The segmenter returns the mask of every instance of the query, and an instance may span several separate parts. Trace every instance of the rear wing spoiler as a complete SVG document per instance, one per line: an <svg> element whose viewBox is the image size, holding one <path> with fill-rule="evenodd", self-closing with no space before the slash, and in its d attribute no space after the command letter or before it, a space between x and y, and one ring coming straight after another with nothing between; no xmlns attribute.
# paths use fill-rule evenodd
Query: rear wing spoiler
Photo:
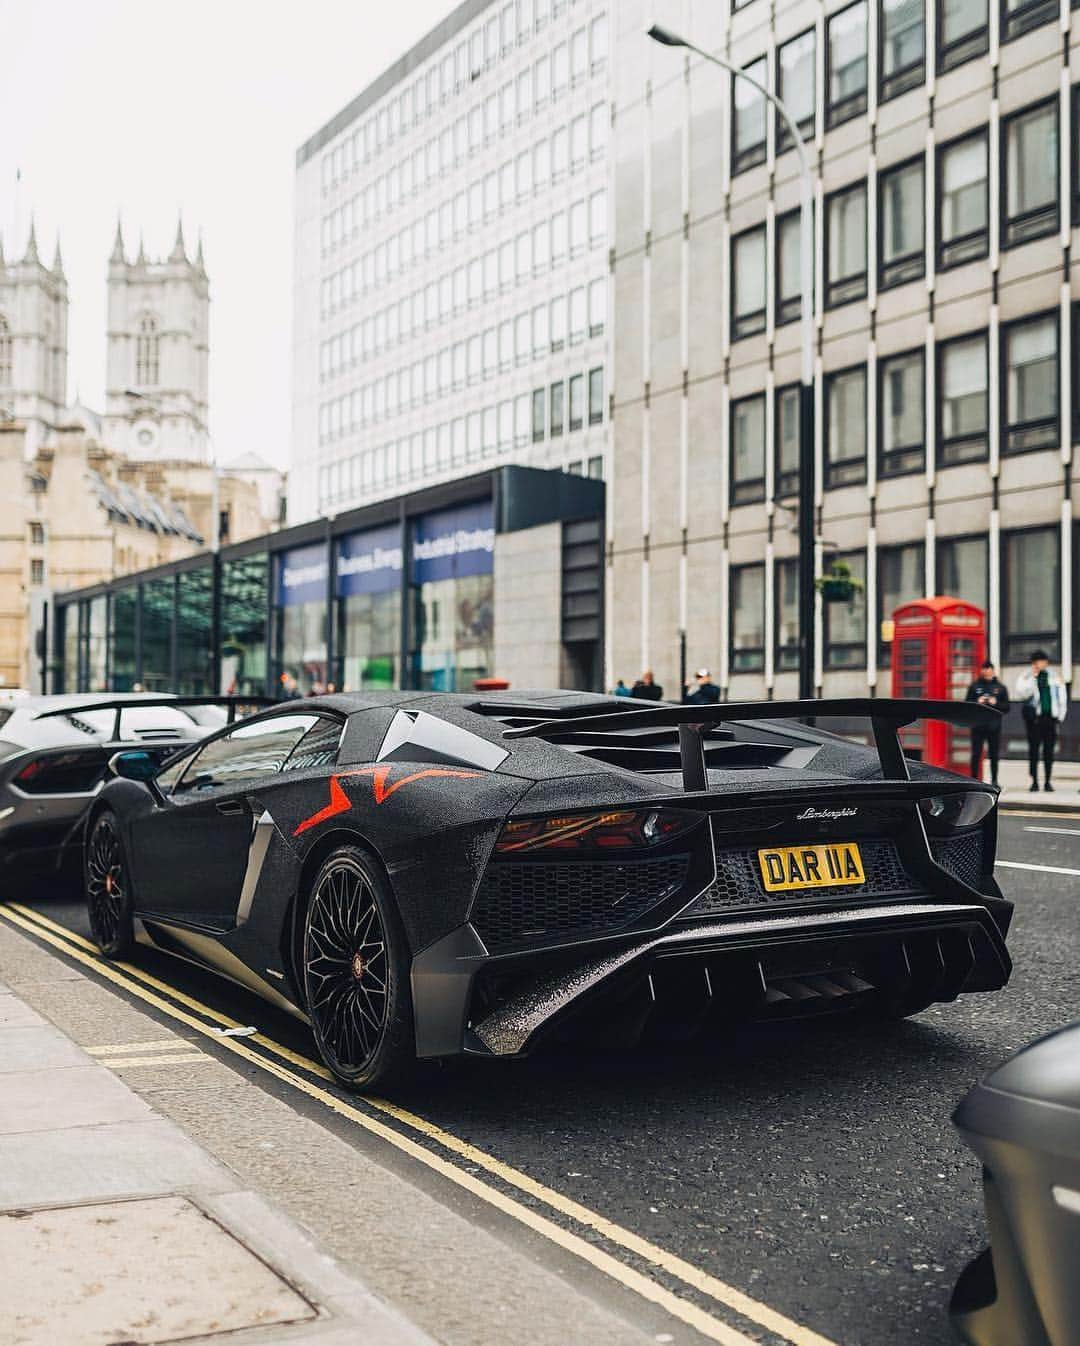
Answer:
<svg viewBox="0 0 1080 1346"><path fill-rule="evenodd" d="M125 710L161 707L183 708L202 706L218 706L227 710L227 724L233 724L239 710L244 707L256 707L261 709L279 704L274 698L256 695L246 696L223 695L185 696L140 697L125 699L106 699L42 711L35 715L35 719L73 716L92 711L113 711L115 715L111 736L112 741L121 741L121 719Z"/></svg>
<svg viewBox="0 0 1080 1346"><path fill-rule="evenodd" d="M898 730L920 719L933 719L969 728L999 723L1003 715L998 709L971 702L913 699L843 698L815 700L732 702L703 705L674 705L580 717L554 719L507 729L502 736L507 739L533 737L554 741L584 733L610 733L639 728L677 727L684 788L687 792L708 790L704 736L725 722L786 719L869 718L884 780L908 781L910 777Z"/></svg>

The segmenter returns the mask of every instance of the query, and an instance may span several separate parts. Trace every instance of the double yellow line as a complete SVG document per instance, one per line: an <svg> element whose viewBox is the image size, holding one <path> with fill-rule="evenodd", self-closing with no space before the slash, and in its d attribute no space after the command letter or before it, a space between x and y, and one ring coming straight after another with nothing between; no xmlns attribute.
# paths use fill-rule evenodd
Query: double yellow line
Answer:
<svg viewBox="0 0 1080 1346"><path fill-rule="evenodd" d="M385 1100L369 1097L352 1104L308 1077L333 1081L324 1066L259 1033L239 1040L214 1029L241 1027L237 1022L132 964L106 961L91 942L22 904L0 905L0 916L162 1013L306 1095L576 1257L721 1346L753 1346L752 1338L574 1232L381 1120L377 1113L520 1193L577 1226L598 1235L610 1244L792 1346L836 1346L833 1342L646 1239L543 1184L422 1117Z"/></svg>

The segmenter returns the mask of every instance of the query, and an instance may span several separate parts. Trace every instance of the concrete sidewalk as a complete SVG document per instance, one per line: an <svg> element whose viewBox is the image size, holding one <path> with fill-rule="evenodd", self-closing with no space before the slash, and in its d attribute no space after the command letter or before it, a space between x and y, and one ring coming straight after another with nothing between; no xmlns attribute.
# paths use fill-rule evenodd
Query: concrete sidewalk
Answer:
<svg viewBox="0 0 1080 1346"><path fill-rule="evenodd" d="M101 1346L119 1341L131 1346L194 1338L257 1346L348 1346L431 1346L431 1339L373 1294L316 1245L311 1237L133 1092L117 1075L0 983L0 1257L5 1292L0 1297L0 1341L6 1346ZM120 1044L107 1058L116 1066L133 1057L183 1061L183 1040L167 1038Z"/></svg>
<svg viewBox="0 0 1080 1346"><path fill-rule="evenodd" d="M1059 761L1055 763L1052 780L1055 789L1051 793L1030 791L1031 781L1027 761L1009 759L1000 761L999 782L1002 787L1000 806L1004 810L1080 811L1080 761ZM1040 767L1039 785L1044 781Z"/></svg>

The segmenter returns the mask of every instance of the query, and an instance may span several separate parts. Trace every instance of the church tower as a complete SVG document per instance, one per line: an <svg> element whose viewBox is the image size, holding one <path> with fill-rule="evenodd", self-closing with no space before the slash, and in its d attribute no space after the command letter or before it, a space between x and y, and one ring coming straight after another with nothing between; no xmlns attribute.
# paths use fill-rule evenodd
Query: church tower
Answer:
<svg viewBox="0 0 1080 1346"><path fill-rule="evenodd" d="M26 423L26 453L31 456L43 444L53 426L61 422L66 400L68 344L68 291L58 240L52 268L45 266L39 256L35 229L32 221L23 258L6 263L0 243L0 420L14 419Z"/></svg>
<svg viewBox="0 0 1080 1346"><path fill-rule="evenodd" d="M187 257L182 226L179 222L173 249L165 260L148 260L141 242L134 262L128 262L119 221L107 274L107 337L105 442L134 459L175 459L205 461L209 458L207 416L209 287L200 243L194 260Z"/></svg>

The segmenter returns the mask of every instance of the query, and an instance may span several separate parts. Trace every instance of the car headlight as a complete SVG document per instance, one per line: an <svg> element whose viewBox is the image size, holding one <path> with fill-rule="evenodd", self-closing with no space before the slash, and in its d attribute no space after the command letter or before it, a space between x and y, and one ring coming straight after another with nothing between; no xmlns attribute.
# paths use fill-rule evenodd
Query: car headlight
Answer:
<svg viewBox="0 0 1080 1346"><path fill-rule="evenodd" d="M983 791L968 791L945 795L924 797L918 802L929 830L936 833L950 832L974 826L981 822L994 806L995 797Z"/></svg>

